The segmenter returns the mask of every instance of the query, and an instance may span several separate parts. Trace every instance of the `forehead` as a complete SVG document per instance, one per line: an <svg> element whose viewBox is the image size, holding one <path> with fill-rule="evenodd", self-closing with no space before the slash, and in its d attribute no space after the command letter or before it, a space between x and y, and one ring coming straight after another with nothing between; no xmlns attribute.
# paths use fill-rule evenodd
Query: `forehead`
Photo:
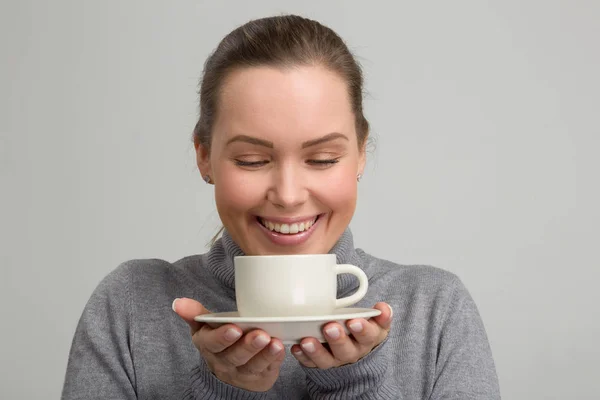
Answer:
<svg viewBox="0 0 600 400"><path fill-rule="evenodd" d="M215 126L215 133L227 136L242 134L264 137L273 140L284 138L307 140L332 132L339 132L355 136L353 115L346 83L338 74L318 66L305 66L290 68L258 67L241 69L231 72L222 86L219 102L218 116Z"/></svg>

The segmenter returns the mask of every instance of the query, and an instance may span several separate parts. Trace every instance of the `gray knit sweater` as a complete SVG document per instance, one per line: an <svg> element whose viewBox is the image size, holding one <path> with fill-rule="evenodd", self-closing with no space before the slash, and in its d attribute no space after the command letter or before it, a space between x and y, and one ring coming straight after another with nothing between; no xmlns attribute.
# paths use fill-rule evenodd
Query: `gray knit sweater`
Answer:
<svg viewBox="0 0 600 400"><path fill-rule="evenodd" d="M187 257L172 264L161 260L135 260L124 263L107 276L94 291L83 312L73 339L62 396L63 399L404 399L472 399L491 400L500 398L497 376L486 334L475 304L462 283L455 275L433 267L399 265L373 257L354 247L351 233L347 229L332 251L337 255L338 263L349 263L363 268L369 279L368 295L355 307L371 307L378 301L388 302L394 309L393 325L386 341L357 363L327 370L304 368L287 352L279 378L272 389L263 393L252 392L233 387L218 380L208 369L199 353L192 344L188 326L171 309L172 300L179 297L195 298L213 312L235 311L233 256L243 254L227 233L206 254ZM345 296L356 289L356 279L346 273L338 277L338 296Z"/></svg>

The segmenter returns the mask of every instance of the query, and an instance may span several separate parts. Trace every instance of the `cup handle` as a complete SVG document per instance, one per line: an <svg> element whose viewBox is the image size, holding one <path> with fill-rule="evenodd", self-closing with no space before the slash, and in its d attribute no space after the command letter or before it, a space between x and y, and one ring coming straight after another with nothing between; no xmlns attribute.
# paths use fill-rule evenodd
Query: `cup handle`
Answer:
<svg viewBox="0 0 600 400"><path fill-rule="evenodd" d="M347 264L338 264L335 269L337 275L347 273L351 274L357 277L359 281L359 287L357 291L353 294L344 298L336 299L336 308L340 308L347 307L356 303L362 299L366 295L368 288L368 279L365 273L359 268L353 265Z"/></svg>

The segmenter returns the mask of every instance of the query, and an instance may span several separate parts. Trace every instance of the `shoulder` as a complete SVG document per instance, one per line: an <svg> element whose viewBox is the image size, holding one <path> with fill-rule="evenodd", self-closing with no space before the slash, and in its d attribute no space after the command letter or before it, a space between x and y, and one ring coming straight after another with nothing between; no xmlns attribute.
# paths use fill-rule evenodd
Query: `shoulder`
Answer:
<svg viewBox="0 0 600 400"><path fill-rule="evenodd" d="M375 257L361 250L357 250L359 254L364 261L371 273L373 281L383 280L401 283L405 286L417 288L437 288L454 287L460 282L460 278L452 272L435 266L419 264L403 264Z"/></svg>
<svg viewBox="0 0 600 400"><path fill-rule="evenodd" d="M392 300L415 305L419 304L424 307L445 308L458 298L470 298L468 291L460 278L453 272L437 267L429 265L414 265L402 264L375 257L358 249L359 254L365 263L370 275L370 287Z"/></svg>
<svg viewBox="0 0 600 400"><path fill-rule="evenodd" d="M469 292L462 281L456 274L441 268L428 265L405 265L382 259L360 252L372 273L368 288L379 301L386 301L393 307L395 318L412 326L420 326L425 330L425 325L432 324L434 331L439 332L445 321L459 319L466 320L465 324L477 324L479 320L477 308Z"/></svg>
<svg viewBox="0 0 600 400"><path fill-rule="evenodd" d="M155 258L151 259L132 259L121 263L104 277L94 291L98 293L107 292L123 291L132 292L152 292L158 289L162 291L167 287L192 285L194 281L199 280L198 276L204 269L199 267L202 265L202 255L193 255L181 259L175 262L171 262L164 260Z"/></svg>

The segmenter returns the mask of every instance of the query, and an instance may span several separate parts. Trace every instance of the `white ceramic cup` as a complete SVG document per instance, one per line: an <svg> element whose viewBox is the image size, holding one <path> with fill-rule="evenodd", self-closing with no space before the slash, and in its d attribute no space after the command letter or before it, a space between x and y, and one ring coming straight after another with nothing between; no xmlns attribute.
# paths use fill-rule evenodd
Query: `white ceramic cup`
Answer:
<svg viewBox="0 0 600 400"><path fill-rule="evenodd" d="M368 291L368 279L365 273L358 267L346 264L336 264L336 254L309 254L303 255L241 256L234 257L236 300L239 315L243 317L281 317L331 315L335 309L350 306L361 300ZM357 276L359 283L358 291L349 296L337 300L337 274L347 273Z"/></svg>

